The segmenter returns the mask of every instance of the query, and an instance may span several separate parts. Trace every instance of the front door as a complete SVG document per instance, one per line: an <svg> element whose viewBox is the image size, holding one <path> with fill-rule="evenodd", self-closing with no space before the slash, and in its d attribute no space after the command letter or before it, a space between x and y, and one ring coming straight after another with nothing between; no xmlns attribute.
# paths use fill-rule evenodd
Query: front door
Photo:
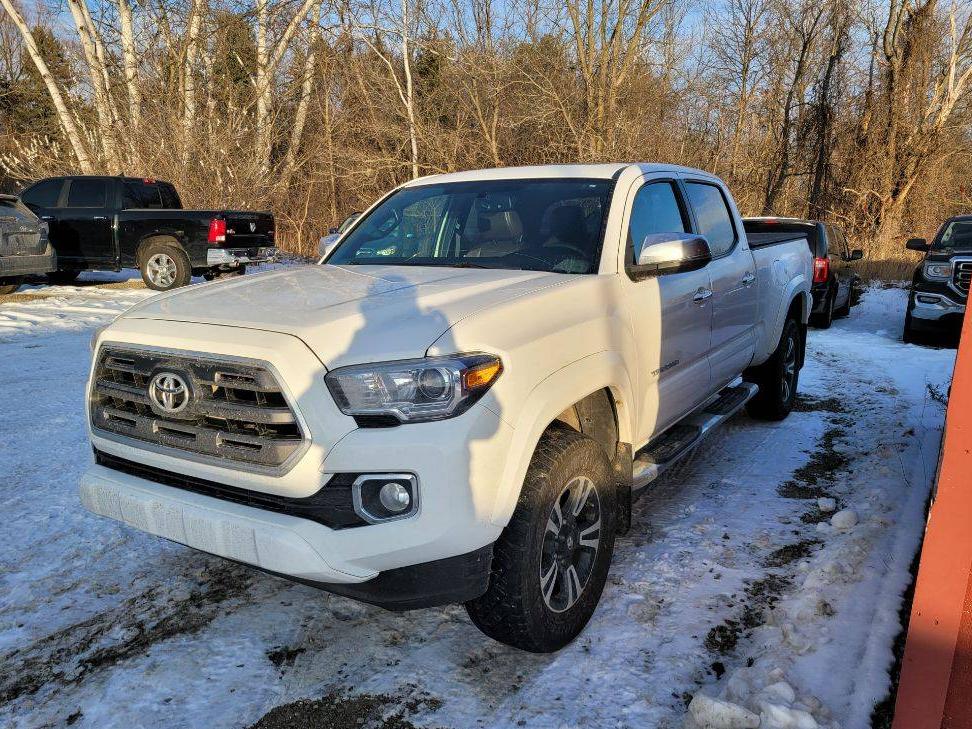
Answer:
<svg viewBox="0 0 972 729"><path fill-rule="evenodd" d="M711 300L708 295L710 284L707 270L659 275L639 268L636 263L646 236L651 234L692 232L687 208L676 180L662 176L648 176L632 189L628 199L627 246L624 271L620 274L626 305L638 353L637 387L638 403L637 449L696 407L708 395L710 375L707 357L711 324Z"/></svg>
<svg viewBox="0 0 972 729"><path fill-rule="evenodd" d="M741 224L721 188L711 182L686 178L685 185L698 230L708 240L713 258L707 268L711 279L712 297L712 330L709 356L713 389L720 389L738 376L751 362L755 352L757 311L757 283L754 258L746 245L740 242L739 228Z"/></svg>
<svg viewBox="0 0 972 729"><path fill-rule="evenodd" d="M113 206L109 200L110 180L103 178L76 178L69 181L64 206L56 212L57 225L50 235L57 249L59 258L72 267L82 268L115 267L116 253L112 226Z"/></svg>

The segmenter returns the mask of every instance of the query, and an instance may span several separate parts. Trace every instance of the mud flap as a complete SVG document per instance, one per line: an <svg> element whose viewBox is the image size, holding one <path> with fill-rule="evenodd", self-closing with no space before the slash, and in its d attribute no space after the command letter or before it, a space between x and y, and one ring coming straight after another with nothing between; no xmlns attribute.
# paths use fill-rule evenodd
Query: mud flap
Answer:
<svg viewBox="0 0 972 729"><path fill-rule="evenodd" d="M616 535L625 535L630 529L632 514L632 489L633 457L631 444L618 442L616 446L616 453L612 462L612 466L617 488L617 508Z"/></svg>

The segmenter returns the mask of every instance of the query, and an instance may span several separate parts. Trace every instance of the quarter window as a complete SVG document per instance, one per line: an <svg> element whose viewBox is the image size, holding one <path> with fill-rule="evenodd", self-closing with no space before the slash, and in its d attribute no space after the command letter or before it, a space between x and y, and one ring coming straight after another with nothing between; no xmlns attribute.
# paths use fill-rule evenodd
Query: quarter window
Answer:
<svg viewBox="0 0 972 729"><path fill-rule="evenodd" d="M58 201L63 183L63 179L48 179L40 182L31 187L22 194L21 199L28 205L37 208L50 208L55 207Z"/></svg>
<svg viewBox="0 0 972 729"><path fill-rule="evenodd" d="M638 190L633 201L628 230L628 239L631 256L630 264L637 260L647 235L658 233L684 233L688 230L677 190L672 182L667 181L646 184Z"/></svg>
<svg viewBox="0 0 972 729"><path fill-rule="evenodd" d="M107 184L105 180L89 179L73 179L71 183L66 208L105 208L107 199Z"/></svg>
<svg viewBox="0 0 972 729"><path fill-rule="evenodd" d="M705 236L709 244L713 257L717 257L726 253L732 249L736 241L736 233L731 214L724 196L718 187L711 184L696 182L687 182L686 187L688 196L695 214L700 233Z"/></svg>

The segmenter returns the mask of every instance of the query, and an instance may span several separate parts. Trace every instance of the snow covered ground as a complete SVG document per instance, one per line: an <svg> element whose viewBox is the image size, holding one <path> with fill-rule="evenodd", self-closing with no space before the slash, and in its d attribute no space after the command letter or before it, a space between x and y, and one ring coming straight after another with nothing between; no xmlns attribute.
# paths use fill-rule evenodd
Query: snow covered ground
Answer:
<svg viewBox="0 0 972 729"><path fill-rule="evenodd" d="M531 656L491 642L474 629L460 607L393 614L264 575L152 537L82 511L75 492L79 475L90 458L83 417L83 385L88 367L90 331L150 292L84 285L38 289L0 304L0 465L0 726L156 727L316 726L553 727L867 727L872 708L886 693L901 598L924 521L924 507L936 461L954 352L901 344L905 294L899 289L871 288L850 319L838 320L830 331L811 331L799 410L781 424L757 423L740 414L640 502L631 532L619 541L609 582L594 620L575 643L553 656Z"/></svg>

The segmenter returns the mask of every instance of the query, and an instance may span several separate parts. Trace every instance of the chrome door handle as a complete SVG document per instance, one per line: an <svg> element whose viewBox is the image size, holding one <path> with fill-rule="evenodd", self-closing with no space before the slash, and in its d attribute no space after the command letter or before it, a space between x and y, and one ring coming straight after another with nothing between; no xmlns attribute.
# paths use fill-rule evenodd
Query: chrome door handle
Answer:
<svg viewBox="0 0 972 729"><path fill-rule="evenodd" d="M106 216L93 216L92 220L108 220L108 217Z"/></svg>
<svg viewBox="0 0 972 729"><path fill-rule="evenodd" d="M746 273L741 282L745 287L749 287L756 281L756 277L754 273L750 271Z"/></svg>
<svg viewBox="0 0 972 729"><path fill-rule="evenodd" d="M712 291L706 288L700 287L696 292L693 297L693 301L700 304L704 303L708 299L712 296Z"/></svg>
<svg viewBox="0 0 972 729"><path fill-rule="evenodd" d="M40 216L40 219L44 221L50 221L54 220L54 216L48 215L44 215Z"/></svg>

